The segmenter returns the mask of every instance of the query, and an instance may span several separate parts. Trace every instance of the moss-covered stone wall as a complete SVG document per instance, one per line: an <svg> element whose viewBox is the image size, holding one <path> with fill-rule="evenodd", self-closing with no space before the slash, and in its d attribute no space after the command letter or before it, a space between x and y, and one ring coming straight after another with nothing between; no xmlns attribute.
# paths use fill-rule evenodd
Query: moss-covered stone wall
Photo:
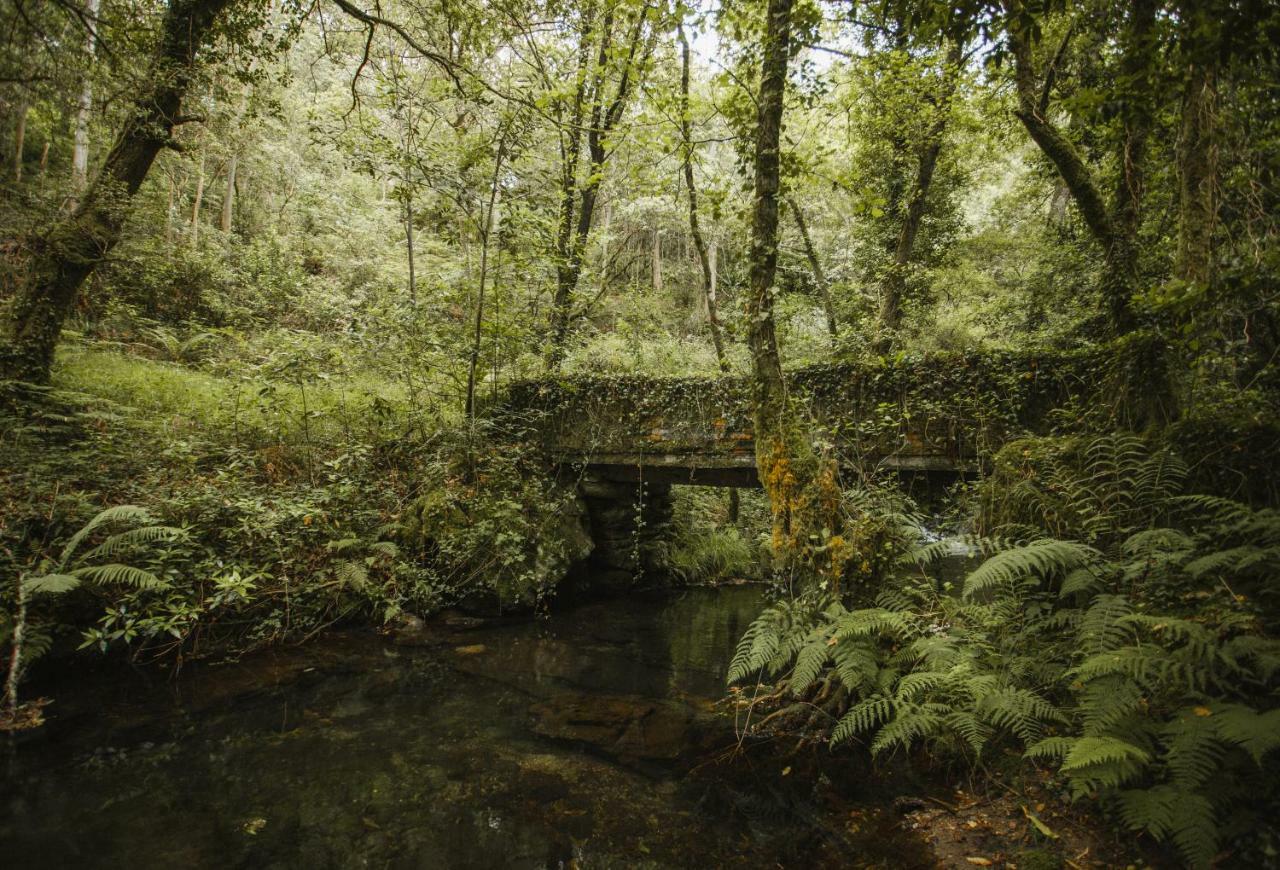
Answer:
<svg viewBox="0 0 1280 870"><path fill-rule="evenodd" d="M832 364L795 370L788 375L790 394L799 411L809 416L837 453L847 462L880 462L901 468L940 469L981 461L1012 436L1049 430L1054 408L1107 401L1112 372L1117 369L1115 350L1053 353L999 352L902 357L890 362ZM667 378L624 375L525 380L512 385L493 415L520 425L555 458L594 464L635 464L681 467L752 466L755 457L746 380L741 378Z"/></svg>

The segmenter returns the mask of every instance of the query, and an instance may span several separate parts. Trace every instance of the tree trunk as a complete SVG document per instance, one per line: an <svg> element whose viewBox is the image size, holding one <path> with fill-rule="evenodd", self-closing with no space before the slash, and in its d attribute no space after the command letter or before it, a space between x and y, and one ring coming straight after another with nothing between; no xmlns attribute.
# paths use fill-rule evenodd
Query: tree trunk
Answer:
<svg viewBox="0 0 1280 870"><path fill-rule="evenodd" d="M480 352L490 242L497 227L495 213L499 203L501 169L506 156L506 132L504 131L499 141L494 164L487 207L481 232L481 247L478 290L474 322L473 339L469 362L465 404L465 412L474 435L476 376Z"/></svg>
<svg viewBox="0 0 1280 870"><path fill-rule="evenodd" d="M1177 150L1179 174L1179 199L1180 205L1178 245L1175 273L1185 281L1204 284L1210 280L1212 265L1212 238L1216 221L1216 147L1213 134L1216 105L1216 71L1210 65L1198 63L1191 69L1183 105L1180 136Z"/></svg>
<svg viewBox="0 0 1280 870"><path fill-rule="evenodd" d="M236 184L238 156L234 151L230 156L228 162L225 189L221 210L220 230L225 234L231 234L233 223L233 212Z"/></svg>
<svg viewBox="0 0 1280 870"><path fill-rule="evenodd" d="M24 97L17 108L14 140L13 171L15 182L21 182L23 171L23 156L25 144L26 129L29 111L29 104Z"/></svg>
<svg viewBox="0 0 1280 870"><path fill-rule="evenodd" d="M77 197L83 192L87 183L88 169L89 126L92 109L92 83L91 72L87 71L79 94L74 132L72 171L72 184L74 193ZM88 24L85 46L86 56L91 62L96 52L96 42L97 18L100 0L85 0L85 13Z"/></svg>
<svg viewBox="0 0 1280 870"><path fill-rule="evenodd" d="M651 249L651 271L652 285L655 292L660 294L663 289L661 234L660 229L655 229L652 234Z"/></svg>
<svg viewBox="0 0 1280 870"><path fill-rule="evenodd" d="M681 101L680 105L683 173L689 199L689 217L690 229L703 278L703 296L707 314L708 324L720 371L728 373L730 367L726 355L717 307L716 292L716 249L714 240L709 251L700 229L697 194L693 169L692 119L689 98L691 51L682 23L677 30L682 52L681 83ZM732 495L732 506L737 506L736 490Z"/></svg>
<svg viewBox="0 0 1280 870"><path fill-rule="evenodd" d="M557 249L558 264L557 285L553 299L551 352L548 361L550 368L558 367L564 356L569 329L574 318L572 306L582 270L606 163L612 151L606 144L627 107L635 82L653 50L653 38L642 39L650 8L646 2L637 15L627 43L627 52L621 63L618 82L612 100L606 102L606 73L617 61L612 44L614 8L607 8L599 29L599 42L590 91L590 120L586 126L588 159L586 178L579 185L576 172L581 144L581 123L587 88L587 67L590 62L589 46L594 32L589 22L585 24L579 59L579 78L573 113L576 123L568 136L569 146L562 149L562 207ZM570 232L574 224L574 189L578 190L576 229Z"/></svg>
<svg viewBox="0 0 1280 870"><path fill-rule="evenodd" d="M197 249L199 240L200 213L202 205L205 183L206 154L203 145L204 138L202 133L199 146L200 150L200 159L198 164L196 190L194 195L190 225L189 244L193 251Z"/></svg>
<svg viewBox="0 0 1280 870"><path fill-rule="evenodd" d="M895 246L893 262L884 283L880 315L880 328L882 332L879 349L884 353L892 343L892 337L901 324L902 301L906 290L907 273L914 251L914 246L926 209L928 193L942 146L941 129L924 147L920 154L916 181L911 194Z"/></svg>
<svg viewBox="0 0 1280 870"><path fill-rule="evenodd" d="M28 263L26 284L17 293L10 311L7 344L0 353L0 377L41 382L48 379L54 351L62 326L85 279L119 242L130 201L140 187L160 150L170 142L174 126L179 123L181 102L193 74L197 52L208 37L213 24L233 0L173 0L167 8L148 78L151 88L136 101L102 167L73 210L50 230Z"/></svg>
<svg viewBox="0 0 1280 870"><path fill-rule="evenodd" d="M902 302L905 295L908 270L914 254L914 247L925 213L932 181L943 146L950 106L958 81L964 46L958 42L953 42L946 58L941 87L934 107L937 115L919 152L917 171L893 253L893 262L884 284L879 324L881 336L877 343L880 353L886 353L892 345L893 337L901 323Z"/></svg>
<svg viewBox="0 0 1280 870"><path fill-rule="evenodd" d="M763 459L770 456L785 428L786 390L773 316L778 230L778 198L780 186L780 136L790 47L792 0L768 0L761 81L759 86L754 173L754 194L747 311L748 319L748 339L753 375L752 393L757 451L763 481L767 471Z"/></svg>
<svg viewBox="0 0 1280 870"><path fill-rule="evenodd" d="M13 618L10 642L11 647L9 664L5 681L4 700L4 714L10 723L16 725L18 710L18 688L22 672L22 658L24 650L28 603L28 592L26 584L26 575L19 573L17 580L15 595L16 601L16 609Z"/></svg>
<svg viewBox="0 0 1280 870"><path fill-rule="evenodd" d="M773 521L772 550L779 565L805 580L825 579L836 592L849 556L841 536L840 493L834 462L815 453L813 433L791 413L776 335L773 308L778 236L778 200L780 184L780 138L791 36L792 0L769 0L757 108L755 172L749 293L747 303L748 337L752 369L751 387L757 471L768 498Z"/></svg>
<svg viewBox="0 0 1280 870"><path fill-rule="evenodd" d="M414 219L412 196L407 191L404 204L406 240L406 249L408 272L408 295L412 306L416 308L417 304L415 264Z"/></svg>
<svg viewBox="0 0 1280 870"><path fill-rule="evenodd" d="M1110 328L1115 335L1127 334L1135 325L1130 300L1137 281L1137 232L1140 224L1147 140L1151 126L1150 103L1151 84L1144 80L1150 67L1155 10L1154 0L1133 0L1123 36L1120 74L1124 131L1119 157L1121 171L1111 209L1107 208L1098 180L1070 139L1048 118L1048 101L1052 72L1046 78L1045 87L1039 93L1029 34L1016 25L1008 31L1019 108L1014 112L1042 152L1053 163L1103 254L1104 268L1102 287ZM1015 22L1023 12L1021 0L1006 0L1006 10Z"/></svg>
<svg viewBox="0 0 1280 870"><path fill-rule="evenodd" d="M838 338L838 325L834 307L824 272L808 231L806 222L798 202L790 195L787 199L787 205L799 230L814 279L824 309L828 331L833 339Z"/></svg>
<svg viewBox="0 0 1280 870"><path fill-rule="evenodd" d="M561 186L561 200L556 241L557 281L552 303L551 322L551 353L549 361L551 367L556 367L562 359L569 326L570 308L577 279L571 268L573 252L573 233L578 187L578 166L581 156L583 118L594 28L593 5L588 5L584 10L581 26L575 91L567 130L562 130L560 136Z"/></svg>
<svg viewBox="0 0 1280 870"><path fill-rule="evenodd" d="M168 192L165 227L165 237L166 247L171 249L174 241L174 230L176 206L176 184L173 175L171 174L168 181Z"/></svg>

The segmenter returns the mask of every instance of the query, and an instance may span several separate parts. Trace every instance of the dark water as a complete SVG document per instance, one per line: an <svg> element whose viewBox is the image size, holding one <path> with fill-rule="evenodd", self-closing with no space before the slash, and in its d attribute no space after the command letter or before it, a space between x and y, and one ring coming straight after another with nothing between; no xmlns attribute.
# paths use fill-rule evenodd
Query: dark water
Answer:
<svg viewBox="0 0 1280 870"><path fill-rule="evenodd" d="M434 625L410 646L368 632L331 635L306 647L249 657L237 664L188 668L175 680L154 672L127 672L42 687L57 698L46 727L9 745L0 800L0 864L8 867L343 868L929 866L921 845L901 830L885 799L819 772L820 756L773 744L737 747L732 714L714 706L735 641L760 608L759 591L741 587L643 596L578 607L543 620L474 627Z"/></svg>

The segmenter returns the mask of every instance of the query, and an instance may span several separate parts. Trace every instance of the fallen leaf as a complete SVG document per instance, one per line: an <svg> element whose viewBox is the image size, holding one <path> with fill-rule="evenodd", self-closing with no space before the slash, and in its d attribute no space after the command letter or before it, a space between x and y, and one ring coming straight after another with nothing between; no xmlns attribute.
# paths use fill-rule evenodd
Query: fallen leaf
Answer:
<svg viewBox="0 0 1280 870"><path fill-rule="evenodd" d="M1196 706L1193 710L1194 714L1199 717L1208 717L1212 715L1212 711L1208 708L1203 706Z"/></svg>
<svg viewBox="0 0 1280 870"><path fill-rule="evenodd" d="M971 856L964 859L970 864L983 867L992 866L993 862L991 860L984 857L976 856Z"/></svg>
<svg viewBox="0 0 1280 870"><path fill-rule="evenodd" d="M1041 834L1051 839L1058 839L1058 835L1037 816L1033 813L1024 805L1021 808L1024 815Z"/></svg>
<svg viewBox="0 0 1280 870"><path fill-rule="evenodd" d="M473 645L462 646L454 648L455 653L463 655L473 655L483 653L487 650L485 644L475 644Z"/></svg>
<svg viewBox="0 0 1280 870"><path fill-rule="evenodd" d="M249 835L256 835L267 825L267 819L259 817L248 820L243 824L242 828L245 833Z"/></svg>

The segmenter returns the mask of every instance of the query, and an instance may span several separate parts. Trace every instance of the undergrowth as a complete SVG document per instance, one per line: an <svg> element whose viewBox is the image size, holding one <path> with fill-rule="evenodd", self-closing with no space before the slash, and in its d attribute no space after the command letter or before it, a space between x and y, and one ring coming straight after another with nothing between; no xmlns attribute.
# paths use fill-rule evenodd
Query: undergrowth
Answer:
<svg viewBox="0 0 1280 870"><path fill-rule="evenodd" d="M1189 866L1208 866L1224 845L1249 834L1259 855L1270 846L1257 824L1274 805L1280 726L1280 643L1273 639L1276 579L1280 574L1280 512L1182 491L1188 470L1178 457L1130 435L1086 439L1046 439L1009 445L981 501L985 535L928 544L908 555L906 577L882 590L870 607L847 607L843 600L813 592L769 607L745 632L730 667L730 683L758 677L776 685L767 702L779 708L760 721L765 727L823 734L831 743L862 742L874 756L920 748L981 763L1003 747L1017 747L1031 763L1052 765L1072 798L1100 800L1126 826L1172 843ZM937 561L960 550L982 558L956 591L934 577Z"/></svg>

